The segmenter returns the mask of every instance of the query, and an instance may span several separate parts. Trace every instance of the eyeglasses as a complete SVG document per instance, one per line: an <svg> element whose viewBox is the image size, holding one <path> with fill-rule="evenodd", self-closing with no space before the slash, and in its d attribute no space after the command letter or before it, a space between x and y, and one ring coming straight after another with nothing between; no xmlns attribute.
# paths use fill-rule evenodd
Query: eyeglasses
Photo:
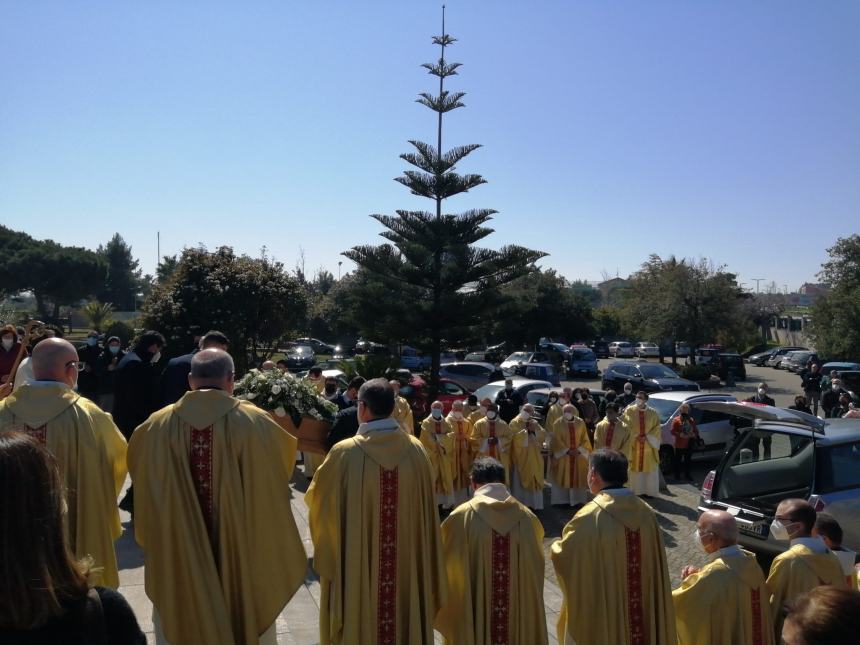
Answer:
<svg viewBox="0 0 860 645"><path fill-rule="evenodd" d="M76 370L81 372L84 368L84 362L78 361L70 361L65 364L65 368L71 365L74 365Z"/></svg>

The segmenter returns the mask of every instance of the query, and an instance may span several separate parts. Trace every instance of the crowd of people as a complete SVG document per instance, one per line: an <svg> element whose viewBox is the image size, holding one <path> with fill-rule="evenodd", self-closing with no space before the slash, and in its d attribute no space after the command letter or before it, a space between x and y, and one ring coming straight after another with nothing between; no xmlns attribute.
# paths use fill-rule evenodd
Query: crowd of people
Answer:
<svg viewBox="0 0 860 645"><path fill-rule="evenodd" d="M856 408L850 392L844 388L843 383L837 370L833 370L824 375L819 364L811 360L799 374L803 394L796 397L793 408L810 414L818 415L820 410L824 418L860 418L860 409Z"/></svg>
<svg viewBox="0 0 860 645"><path fill-rule="evenodd" d="M411 409L398 392L398 381L353 379L343 393L316 368L308 378L339 410L327 441L327 455L302 455L310 484L305 496L313 548L312 566L320 581L320 643L433 643L435 629L450 643L546 643L548 638L544 600L544 532L530 507L541 509L545 474L543 450L548 450L552 502L580 507L549 551L563 599L557 630L559 642L645 644L850 642L860 627L854 554L841 549L841 528L801 499L780 502L771 531L791 546L775 560L766 579L753 555L739 548L736 519L720 510L702 513L693 537L708 564L684 569L682 585L672 590L661 530L654 511L640 496L657 494L659 421L644 392L627 392L597 408L586 391L553 394L543 425L536 421L534 408L506 391L499 401L456 402L447 416L435 401L416 438ZM56 336L38 339L28 359L32 377L0 402L0 639L4 643L142 643L146 641L128 604L115 590L119 582L114 543L122 531L116 502L128 474L135 492L123 500L132 511L135 538L145 554L145 588L154 605L153 623L158 644L276 643L275 620L307 577L309 560L296 525L290 492L299 443L259 407L233 396L235 369L226 336L213 330L200 338L196 351L171 360L161 375L154 368L166 343L161 333L145 331L113 368L113 418L79 390L86 363L76 347ZM689 441L696 437L695 423L683 413L673 434Z"/></svg>

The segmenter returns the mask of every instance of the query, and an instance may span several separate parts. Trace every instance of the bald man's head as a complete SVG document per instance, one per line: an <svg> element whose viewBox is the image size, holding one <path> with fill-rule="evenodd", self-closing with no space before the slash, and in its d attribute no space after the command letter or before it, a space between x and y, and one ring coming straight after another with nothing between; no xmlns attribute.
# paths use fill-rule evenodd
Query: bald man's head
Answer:
<svg viewBox="0 0 860 645"><path fill-rule="evenodd" d="M34 376L38 380L63 382L71 387L75 386L77 382L77 370L78 354L73 345L67 341L59 338L46 338L35 346L32 353L31 360Z"/></svg>
<svg viewBox="0 0 860 645"><path fill-rule="evenodd" d="M220 349L210 348L199 351L193 356L191 364L191 371L189 375L189 384L192 390L200 389L213 388L224 390L232 394L233 390L234 365L231 355Z"/></svg>
<svg viewBox="0 0 860 645"><path fill-rule="evenodd" d="M738 529L736 520L731 514L720 510L711 510L701 513L697 525L702 542L708 553L737 544L738 538Z"/></svg>

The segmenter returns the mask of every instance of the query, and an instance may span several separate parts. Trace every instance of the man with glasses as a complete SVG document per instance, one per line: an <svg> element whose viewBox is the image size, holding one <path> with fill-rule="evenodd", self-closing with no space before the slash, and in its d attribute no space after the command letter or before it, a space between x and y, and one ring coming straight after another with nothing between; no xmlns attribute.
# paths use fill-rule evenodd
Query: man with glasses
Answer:
<svg viewBox="0 0 860 645"><path fill-rule="evenodd" d="M81 365L75 347L64 339L46 338L33 348L31 363L35 380L20 387L0 403L0 431L15 430L31 435L55 456L65 488L69 492L68 513L69 538L76 559L92 557L94 566L95 584L117 588L119 581L114 542L122 532L116 500L126 476L126 442L109 415L75 391Z"/></svg>
<svg viewBox="0 0 860 645"><path fill-rule="evenodd" d="M315 476L305 496L314 551L314 567L320 578L320 643L433 643L433 622L446 596L446 579L431 465L423 446L391 416L395 406L395 391L385 379L372 379L359 388L357 412L361 424L356 435L334 445Z"/></svg>
<svg viewBox="0 0 860 645"><path fill-rule="evenodd" d="M786 499L779 503L770 529L775 539L788 541L790 548L776 557L773 562L766 582L770 595L770 604L775 624L775 639L779 642L785 615L785 606L801 595L820 585L830 585L841 588L846 586L840 562L820 538L811 536L818 514L807 501L800 499Z"/></svg>
<svg viewBox="0 0 860 645"><path fill-rule="evenodd" d="M212 348L195 353L188 379L191 390L176 403L159 410L135 430L129 445L128 462L135 489L135 537L146 554L146 591L155 608L154 619L156 643L276 643L275 619L302 583L307 571L306 555L293 517L288 486L294 469L297 440L282 429L265 411L232 396L234 384L234 360L223 350Z"/></svg>

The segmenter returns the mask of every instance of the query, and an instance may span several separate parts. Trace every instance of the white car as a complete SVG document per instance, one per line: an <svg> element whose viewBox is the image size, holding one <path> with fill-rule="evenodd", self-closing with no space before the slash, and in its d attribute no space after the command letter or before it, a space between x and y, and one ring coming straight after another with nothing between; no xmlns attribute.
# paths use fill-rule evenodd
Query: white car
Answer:
<svg viewBox="0 0 860 645"><path fill-rule="evenodd" d="M641 358L650 357L659 357L659 348L655 343L649 342L640 342L635 345L634 351L636 356Z"/></svg>
<svg viewBox="0 0 860 645"><path fill-rule="evenodd" d="M609 344L609 348L608 349L609 355L615 358L624 357L634 357L634 349L631 343L624 341L616 341Z"/></svg>

